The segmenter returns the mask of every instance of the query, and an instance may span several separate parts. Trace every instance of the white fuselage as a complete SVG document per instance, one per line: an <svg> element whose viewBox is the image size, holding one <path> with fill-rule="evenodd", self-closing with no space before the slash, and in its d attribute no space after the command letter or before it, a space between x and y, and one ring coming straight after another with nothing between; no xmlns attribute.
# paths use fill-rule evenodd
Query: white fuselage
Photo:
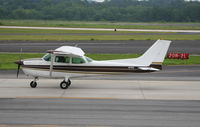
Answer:
<svg viewBox="0 0 200 127"><path fill-rule="evenodd" d="M31 59L23 60L22 71L27 75L35 77L57 78L61 78L70 77L70 78L84 76L89 76L110 74L111 75L116 75L125 73L142 72L149 72L158 71L159 69L154 68L150 67L138 66L138 65L123 63L119 63L107 61L93 61L95 60L88 61L86 57L84 56L82 57L81 58L86 62L82 63L72 63L72 57L70 57L70 63L53 62L53 65L52 74L50 74L50 69L51 61L46 61L42 58L38 59Z"/></svg>

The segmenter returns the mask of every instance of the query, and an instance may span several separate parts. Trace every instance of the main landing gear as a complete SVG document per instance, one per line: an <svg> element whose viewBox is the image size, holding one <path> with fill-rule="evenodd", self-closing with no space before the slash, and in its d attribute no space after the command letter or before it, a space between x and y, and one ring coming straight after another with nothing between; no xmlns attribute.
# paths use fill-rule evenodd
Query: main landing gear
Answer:
<svg viewBox="0 0 200 127"><path fill-rule="evenodd" d="M60 88L65 89L67 89L71 84L71 82L68 78L67 83L64 79L60 84Z"/></svg>
<svg viewBox="0 0 200 127"><path fill-rule="evenodd" d="M67 89L71 84L71 83L70 79L66 78L60 83L60 88L63 89ZM38 77L34 77L34 80L30 82L31 89L32 88L36 88L37 87L37 83L36 80L38 80Z"/></svg>
<svg viewBox="0 0 200 127"><path fill-rule="evenodd" d="M60 83L60 88L63 89L67 89L71 84L71 82L68 76L66 76L64 80Z"/></svg>

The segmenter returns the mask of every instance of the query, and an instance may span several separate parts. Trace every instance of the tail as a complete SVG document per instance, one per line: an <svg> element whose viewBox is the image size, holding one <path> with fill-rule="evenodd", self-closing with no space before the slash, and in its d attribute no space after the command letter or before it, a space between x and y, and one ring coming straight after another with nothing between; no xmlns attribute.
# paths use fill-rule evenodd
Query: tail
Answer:
<svg viewBox="0 0 200 127"><path fill-rule="evenodd" d="M142 56L136 59L136 61L134 61L138 64L141 64L147 66L154 66L155 68L162 69L155 66L159 65L162 65L163 61L164 61L165 57L170 45L171 41L165 40L157 40Z"/></svg>
<svg viewBox="0 0 200 127"><path fill-rule="evenodd" d="M170 45L171 41L165 40L157 40L142 56L136 59L136 63L139 64L145 64L145 66L150 66L158 69L162 69L162 64L166 55L167 52Z"/></svg>
<svg viewBox="0 0 200 127"><path fill-rule="evenodd" d="M159 40L161 41L166 44L163 44L162 49L160 49L160 53L156 56L150 65L150 67L152 67L162 70L162 64L166 55L170 45L171 41L165 40Z"/></svg>
<svg viewBox="0 0 200 127"><path fill-rule="evenodd" d="M157 40L143 55L137 58L127 59L115 60L111 60L109 61L114 62L125 63L134 64L134 66L148 66L153 67L158 69L162 69L162 64L164 60L166 54L170 45L171 41L165 40Z"/></svg>

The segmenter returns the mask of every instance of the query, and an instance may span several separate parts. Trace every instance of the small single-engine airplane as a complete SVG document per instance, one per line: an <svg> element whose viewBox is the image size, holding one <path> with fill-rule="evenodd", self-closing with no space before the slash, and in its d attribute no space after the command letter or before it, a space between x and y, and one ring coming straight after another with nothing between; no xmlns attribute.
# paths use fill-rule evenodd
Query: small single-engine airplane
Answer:
<svg viewBox="0 0 200 127"><path fill-rule="evenodd" d="M17 77L18 77L20 66L21 66L24 73L29 76L33 76L34 80L30 84L31 87L34 88L37 86L37 81L38 77L55 78L61 78L65 79L59 84L62 89L67 89L71 83L70 78L78 77L83 76L92 76L102 74L100 75L113 74L118 74L129 73L127 74L138 72L153 72L158 71L162 69L162 62L163 62L171 41L165 40L157 40L143 55L137 58L125 59L110 60L100 61L93 60L83 54L86 54L80 48L71 46L62 46L54 50L47 51L47 54L40 58L29 59L21 60L21 53L19 61L14 62L18 64Z"/></svg>

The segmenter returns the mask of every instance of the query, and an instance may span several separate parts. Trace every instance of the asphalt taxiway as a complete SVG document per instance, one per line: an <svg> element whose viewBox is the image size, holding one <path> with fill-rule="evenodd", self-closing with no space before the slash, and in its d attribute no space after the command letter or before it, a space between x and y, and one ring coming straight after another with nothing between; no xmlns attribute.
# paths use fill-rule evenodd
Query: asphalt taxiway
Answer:
<svg viewBox="0 0 200 127"><path fill-rule="evenodd" d="M27 52L44 53L48 50L53 49L55 49L61 46L73 46L77 45L85 51L85 53L119 53L117 54L124 53L131 53L142 54L156 41L154 40L138 40L118 41L5 41L1 40L0 43L0 52L19 52L22 47L23 51L23 52ZM169 52L177 52L195 54L200 54L200 50L199 49L200 45L200 41L198 40L173 40L169 48Z"/></svg>
<svg viewBox="0 0 200 127"><path fill-rule="evenodd" d="M96 100L92 99L0 99L0 127L199 127L200 121L200 101L172 101L150 100L110 100L100 99Z"/></svg>

